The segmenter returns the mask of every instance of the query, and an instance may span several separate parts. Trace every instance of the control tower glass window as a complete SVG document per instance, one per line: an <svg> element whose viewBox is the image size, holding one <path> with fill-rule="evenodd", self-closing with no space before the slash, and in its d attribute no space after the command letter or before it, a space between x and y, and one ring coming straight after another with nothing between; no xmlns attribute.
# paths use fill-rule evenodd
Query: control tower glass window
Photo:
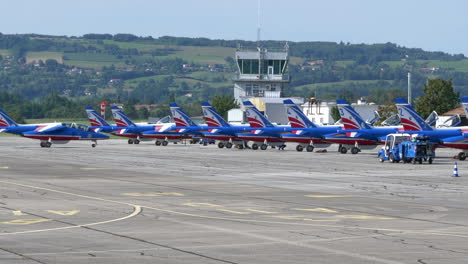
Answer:
<svg viewBox="0 0 468 264"><path fill-rule="evenodd" d="M259 64L258 60L243 59L239 59L238 62L241 74L258 74L259 72Z"/></svg>

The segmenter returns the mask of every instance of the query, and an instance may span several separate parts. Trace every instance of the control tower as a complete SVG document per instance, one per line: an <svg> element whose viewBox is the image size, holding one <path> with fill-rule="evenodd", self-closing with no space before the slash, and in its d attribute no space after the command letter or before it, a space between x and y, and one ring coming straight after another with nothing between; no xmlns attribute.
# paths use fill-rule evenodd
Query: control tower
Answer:
<svg viewBox="0 0 468 264"><path fill-rule="evenodd" d="M234 78L234 96L237 102L254 97L271 98L281 98L289 83L289 75L287 70L289 57L288 52L289 48L287 44L281 50L269 50L265 48L259 47L255 50L245 50L238 48L235 54L235 58L237 63L238 72Z"/></svg>

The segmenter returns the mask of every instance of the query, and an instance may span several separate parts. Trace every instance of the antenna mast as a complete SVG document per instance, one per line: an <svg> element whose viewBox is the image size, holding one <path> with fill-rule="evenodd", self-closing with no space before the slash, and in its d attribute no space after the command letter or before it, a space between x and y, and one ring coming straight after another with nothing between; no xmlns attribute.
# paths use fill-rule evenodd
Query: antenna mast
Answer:
<svg viewBox="0 0 468 264"><path fill-rule="evenodd" d="M258 8L257 25L257 45L260 46L261 34L261 10L260 12L261 4L261 0L258 0Z"/></svg>

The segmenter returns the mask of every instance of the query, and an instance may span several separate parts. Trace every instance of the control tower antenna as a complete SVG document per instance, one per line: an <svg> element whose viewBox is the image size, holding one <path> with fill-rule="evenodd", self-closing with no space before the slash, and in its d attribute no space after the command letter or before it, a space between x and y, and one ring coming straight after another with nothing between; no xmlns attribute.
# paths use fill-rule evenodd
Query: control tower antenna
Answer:
<svg viewBox="0 0 468 264"><path fill-rule="evenodd" d="M261 36L261 0L258 0L258 6L257 23L257 46L260 46Z"/></svg>

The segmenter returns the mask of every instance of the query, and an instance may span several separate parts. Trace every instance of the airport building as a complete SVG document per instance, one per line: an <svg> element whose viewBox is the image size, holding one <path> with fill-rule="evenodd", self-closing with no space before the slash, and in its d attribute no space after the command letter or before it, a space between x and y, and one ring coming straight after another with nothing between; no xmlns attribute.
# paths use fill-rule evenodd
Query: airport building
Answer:
<svg viewBox="0 0 468 264"><path fill-rule="evenodd" d="M233 80L234 82L234 97L240 105L242 101L249 100L262 112L266 115L271 122L279 124L287 124L288 122L283 103L283 94L290 81L288 70L289 54L287 43L282 49L270 49L259 47L255 50L249 50L238 48L236 51L235 56L237 67L237 73ZM238 112L234 110L229 121L236 122L240 119ZM305 101L301 98L291 98L296 104L300 105Z"/></svg>

